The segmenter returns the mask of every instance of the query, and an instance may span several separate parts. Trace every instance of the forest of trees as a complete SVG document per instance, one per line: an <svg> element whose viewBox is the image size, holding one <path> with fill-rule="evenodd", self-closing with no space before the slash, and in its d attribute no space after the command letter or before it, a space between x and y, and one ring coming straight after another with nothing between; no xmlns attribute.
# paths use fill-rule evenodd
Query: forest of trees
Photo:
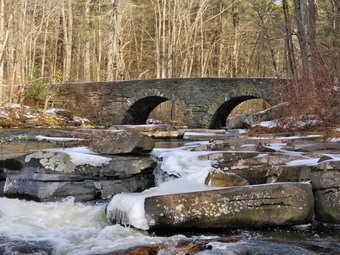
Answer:
<svg viewBox="0 0 340 255"><path fill-rule="evenodd" d="M0 102L12 101L16 93L25 86L83 81L124 80L173 77L284 77L297 78L303 73L313 75L322 69L333 82L338 82L340 70L339 43L339 32L340 6L337 0L158 0L0 0Z"/></svg>

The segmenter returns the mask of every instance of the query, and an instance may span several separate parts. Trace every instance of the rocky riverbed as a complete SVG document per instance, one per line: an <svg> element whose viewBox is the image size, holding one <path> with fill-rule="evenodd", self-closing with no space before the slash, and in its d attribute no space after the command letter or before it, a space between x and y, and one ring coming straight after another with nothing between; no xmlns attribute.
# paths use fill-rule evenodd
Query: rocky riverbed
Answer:
<svg viewBox="0 0 340 255"><path fill-rule="evenodd" d="M61 249L59 254L87 254L104 253L127 249L152 242L148 237L143 237L143 242L120 246L116 243L108 248L98 248L87 251L75 247L74 251L52 240L44 239L42 244L40 237L27 238L24 230L13 235L6 230L15 220L7 209L13 202L19 206L23 205L13 198L40 201L41 206L51 202L61 207L72 196L72 202L101 201L110 201L107 207L105 202L99 206L110 222L156 231L167 229L183 231L195 229L221 229L217 233L222 230L231 229L270 227L284 227L304 224L309 229L316 225L320 225L338 229L340 222L339 210L340 168L340 145L338 141L327 142L322 135L283 137L235 137L236 132L191 130L178 130L162 125L158 130L153 125L148 132L147 125L141 127L113 127L109 130L78 130L66 131L56 130L36 131L4 130L1 140L3 147L0 162L0 195L8 198L2 198L1 202L6 209L0 209L2 244L12 246L20 239L33 245L40 244L52 253ZM172 148L164 148L166 143L159 140L155 142L150 137L155 137L158 131L164 137L175 131L185 137L186 141L174 141L182 147ZM199 252L206 250L204 254L220 254L226 246L215 240ZM333 244L330 253L314 253L313 249L304 247L305 254L332 254L331 252L340 252L340 247ZM241 230L242 241L236 241L252 250L250 241ZM24 151L10 155L8 148L13 147L18 146ZM112 229L105 219L104 227L96 230L99 234L107 228ZM288 249L289 245L282 244L273 249ZM159 238L158 242L163 243L170 239ZM178 249L170 245L163 250ZM32 143L39 147L32 151ZM131 236L140 236L136 231ZM177 241L184 237L173 237ZM335 240L340 237L335 235Z"/></svg>

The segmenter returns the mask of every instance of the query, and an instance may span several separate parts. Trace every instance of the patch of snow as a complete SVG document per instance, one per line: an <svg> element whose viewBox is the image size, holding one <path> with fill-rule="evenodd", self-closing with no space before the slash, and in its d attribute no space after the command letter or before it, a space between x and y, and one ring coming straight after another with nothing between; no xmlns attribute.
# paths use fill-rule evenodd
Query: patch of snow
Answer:
<svg viewBox="0 0 340 255"><path fill-rule="evenodd" d="M147 119L146 122L146 124L163 124L163 121L154 119Z"/></svg>
<svg viewBox="0 0 340 255"><path fill-rule="evenodd" d="M75 116L73 117L73 121L78 122L89 122L89 119Z"/></svg>
<svg viewBox="0 0 340 255"><path fill-rule="evenodd" d="M218 138L216 137L223 139L225 137L226 133L222 133L204 132L185 132L183 136L184 139L190 139L194 138L201 139L207 139Z"/></svg>
<svg viewBox="0 0 340 255"><path fill-rule="evenodd" d="M196 141L194 142L186 142L184 145L187 147L193 147L197 146L206 145L210 143L209 141Z"/></svg>
<svg viewBox="0 0 340 255"><path fill-rule="evenodd" d="M245 134L249 131L246 129L235 129L237 130L239 134Z"/></svg>
<svg viewBox="0 0 340 255"><path fill-rule="evenodd" d="M8 119L6 118L9 118L9 115L7 111L4 111L0 110L0 117Z"/></svg>
<svg viewBox="0 0 340 255"><path fill-rule="evenodd" d="M6 108L10 108L21 109L22 108L21 105L13 103L8 103L4 104L5 109Z"/></svg>
<svg viewBox="0 0 340 255"><path fill-rule="evenodd" d="M65 109L57 108L49 108L51 109L47 109L46 112L47 113L56 114L61 111L65 111Z"/></svg>
<svg viewBox="0 0 340 255"><path fill-rule="evenodd" d="M292 166L298 166L302 165L309 166L317 165L319 160L319 158L306 158L308 159L304 159L294 160L289 162L285 165Z"/></svg>
<svg viewBox="0 0 340 255"><path fill-rule="evenodd" d="M75 152L79 153L88 154L97 155L98 153L92 151L87 148L86 146L81 146L83 147L78 147L62 148L64 149L60 148L48 149L50 151L57 150L55 151L71 152Z"/></svg>
<svg viewBox="0 0 340 255"><path fill-rule="evenodd" d="M322 135L309 135L305 136L289 136L273 137L249 137L248 139L260 140L277 139L281 140L294 139L312 138L322 137Z"/></svg>
<svg viewBox="0 0 340 255"><path fill-rule="evenodd" d="M252 146L256 146L256 144L244 144L239 147L247 147Z"/></svg>
<svg viewBox="0 0 340 255"><path fill-rule="evenodd" d="M86 164L94 166L99 166L104 165L111 161L113 159L97 155L93 152L89 150L85 147L76 147L72 148L68 148L62 149L63 148L47 149L46 149L42 151L59 152L64 153L69 155L70 157L71 162L76 165L84 165Z"/></svg>
<svg viewBox="0 0 340 255"><path fill-rule="evenodd" d="M328 141L333 142L340 142L340 137L335 137L337 138L332 138Z"/></svg>
<svg viewBox="0 0 340 255"><path fill-rule="evenodd" d="M38 136L34 136L39 140L44 140L59 141L67 141L78 140L82 140L84 139L76 138L60 137L51 137L40 135L36 135Z"/></svg>
<svg viewBox="0 0 340 255"><path fill-rule="evenodd" d="M262 153L260 154L253 158L259 158L268 156L268 154L264 153Z"/></svg>
<svg viewBox="0 0 340 255"><path fill-rule="evenodd" d="M272 149L277 150L277 151L283 149L281 148L287 145L287 143L272 143L268 145L265 145L264 147Z"/></svg>
<svg viewBox="0 0 340 255"><path fill-rule="evenodd" d="M277 122L275 121L263 121L258 124L255 125L263 127L272 128L277 127Z"/></svg>

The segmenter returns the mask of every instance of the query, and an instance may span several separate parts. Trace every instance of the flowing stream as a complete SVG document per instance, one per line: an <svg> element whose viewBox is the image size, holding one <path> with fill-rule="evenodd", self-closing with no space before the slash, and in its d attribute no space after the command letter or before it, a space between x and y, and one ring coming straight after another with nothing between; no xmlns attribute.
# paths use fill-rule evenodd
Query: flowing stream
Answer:
<svg viewBox="0 0 340 255"><path fill-rule="evenodd" d="M110 224L105 217L105 208L109 202L100 200L96 203L75 203L72 197L59 202L34 202L0 197L0 252L2 246L10 240L39 241L52 247L54 255L62 255L99 254L146 244L164 243L191 238L211 238L221 236L240 235L244 237L244 241L228 244L212 243L214 249L195 253L199 254L308 254L340 254L340 237L339 230L328 228L315 228L311 225L255 230L240 229L236 230L218 230L192 231L183 230L159 231L145 231L123 226ZM163 148L173 146L169 143L159 143L159 147L154 150L153 155L164 154L158 170L162 169L174 175L187 172L191 174L195 167L204 168L206 163L200 162L175 148ZM162 186L169 179L158 173L156 177L158 185ZM183 141L175 142L175 146L183 146ZM9 251L2 254L14 254ZM158 254L167 254L165 251Z"/></svg>

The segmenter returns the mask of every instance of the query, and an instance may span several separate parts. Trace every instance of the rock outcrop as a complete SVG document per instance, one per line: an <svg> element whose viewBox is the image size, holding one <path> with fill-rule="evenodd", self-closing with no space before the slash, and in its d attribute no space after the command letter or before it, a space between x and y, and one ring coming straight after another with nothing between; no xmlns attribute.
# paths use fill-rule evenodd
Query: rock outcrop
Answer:
<svg viewBox="0 0 340 255"><path fill-rule="evenodd" d="M148 158L126 157L114 156L116 157L105 157L92 154L60 149L62 150L56 150L38 151L21 158L15 159L22 164L22 169L16 170L7 170L5 176L6 180L3 189L4 195L8 197L32 199L39 201L49 201L58 200L68 196L74 196L76 201L86 201L96 199L109 199L115 194L123 192L132 192L141 191L154 185L153 178L153 170L157 164L153 160Z"/></svg>
<svg viewBox="0 0 340 255"><path fill-rule="evenodd" d="M254 227L282 226L308 223L311 219L313 215L314 200L311 185L308 183L277 183L273 184L255 185L237 187L231 187L217 190L169 195L149 197L145 199L145 212L150 228L171 228L175 227L194 228L231 228Z"/></svg>
<svg viewBox="0 0 340 255"><path fill-rule="evenodd" d="M315 213L316 219L323 222L340 224L340 161L325 161L312 167L311 178L311 182L314 190L315 202Z"/></svg>

